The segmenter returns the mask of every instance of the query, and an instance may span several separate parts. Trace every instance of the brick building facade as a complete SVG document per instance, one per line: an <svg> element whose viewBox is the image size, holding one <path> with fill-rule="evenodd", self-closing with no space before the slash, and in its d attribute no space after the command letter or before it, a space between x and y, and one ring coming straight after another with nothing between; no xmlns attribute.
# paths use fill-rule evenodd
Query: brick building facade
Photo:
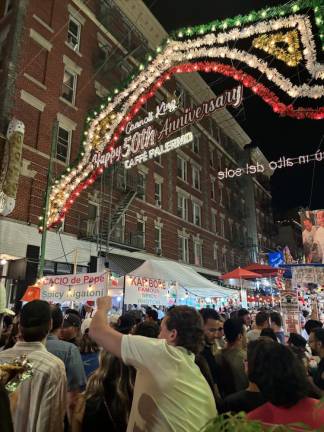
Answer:
<svg viewBox="0 0 324 432"><path fill-rule="evenodd" d="M58 232L51 230L48 235L45 270L49 273L71 271L73 253L77 248L80 271L88 268L91 258L109 252L111 263L116 256L140 258L161 257L182 262L211 277L260 257L260 252L274 248L272 227L271 196L267 185L268 177L218 180L218 172L227 168L237 168L247 161L264 162L264 157L260 151L248 152L243 148L251 140L225 108L193 125L194 142L127 171L121 165L107 170L93 186L81 195L68 214L63 227ZM77 157L88 112L107 95L108 91L125 79L144 58L166 35L165 31L142 2L104 1L7 0L0 12L0 75L1 89L0 108L1 130L3 140L9 120L14 117L24 122L26 128L16 206L11 214L0 219L0 253L2 257L28 259L25 283L33 282L41 238L36 227L43 208L52 143L52 130L54 122L59 122L54 161L52 165L54 176L59 175ZM186 76L177 75L164 86L139 114L140 119L163 101L178 100L179 110L212 98L214 94L197 73ZM31 261L34 269L28 268Z"/></svg>

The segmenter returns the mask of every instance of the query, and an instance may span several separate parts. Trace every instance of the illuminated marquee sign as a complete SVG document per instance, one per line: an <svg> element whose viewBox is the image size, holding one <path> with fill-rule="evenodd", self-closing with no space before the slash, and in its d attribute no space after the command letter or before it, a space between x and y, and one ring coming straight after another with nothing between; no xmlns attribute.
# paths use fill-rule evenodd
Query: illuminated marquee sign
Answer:
<svg viewBox="0 0 324 432"><path fill-rule="evenodd" d="M193 107L185 108L179 116L171 118L167 117L164 121L160 130L157 130L151 123L155 120L166 115L168 113L172 113L178 109L176 99L169 102L163 102L157 107L155 113L150 111L146 117L136 122L128 122L124 130L126 135L121 146L114 148L108 153L97 152L93 155L92 162L95 167L107 167L116 162L123 161L124 167L128 169L152 159L191 142L194 138L193 133L189 132L173 139L160 144L164 140L180 131L184 128L201 120L205 117L212 114L217 110L230 106L236 108L241 105L243 94L243 89L242 84L227 91L218 96Z"/></svg>

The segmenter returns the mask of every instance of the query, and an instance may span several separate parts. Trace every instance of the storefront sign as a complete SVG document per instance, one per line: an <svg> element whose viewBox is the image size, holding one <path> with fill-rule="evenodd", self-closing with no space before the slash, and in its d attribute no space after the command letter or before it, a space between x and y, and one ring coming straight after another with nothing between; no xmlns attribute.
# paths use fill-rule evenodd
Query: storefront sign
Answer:
<svg viewBox="0 0 324 432"><path fill-rule="evenodd" d="M120 146L104 153L100 152L95 152L92 158L92 163L95 168L101 167L106 168L116 162L123 161L126 169L131 168L135 165L144 162L192 141L193 137L191 132L178 137L161 145L160 143L165 140L170 136L179 132L184 128L201 120L205 117L213 114L216 110L231 106L236 108L241 104L243 96L243 88L241 84L231 90L227 90L222 94L208 101L203 102L197 106L185 108L177 117L166 118L163 123L160 130L151 124L154 120L172 112L176 111L178 107L175 100L167 103L163 102L157 107L155 112L149 112L145 118L137 121L127 123L125 130L126 137Z"/></svg>
<svg viewBox="0 0 324 432"><path fill-rule="evenodd" d="M284 328L286 333L299 333L300 329L299 305L297 291L288 291L280 291L280 301L284 324Z"/></svg>
<svg viewBox="0 0 324 432"><path fill-rule="evenodd" d="M83 273L85 274L48 276L44 278L41 285L40 299L56 303L62 303L66 301L75 301L84 302L89 299L94 300L107 294L107 284L106 277L107 273Z"/></svg>
<svg viewBox="0 0 324 432"><path fill-rule="evenodd" d="M148 278L130 275L126 276L125 285L125 304L134 304L164 306L168 306L167 286L166 281L159 279Z"/></svg>
<svg viewBox="0 0 324 432"><path fill-rule="evenodd" d="M322 266L296 266L292 267L292 285L295 289L299 285L310 283L316 284L324 286L324 265Z"/></svg>

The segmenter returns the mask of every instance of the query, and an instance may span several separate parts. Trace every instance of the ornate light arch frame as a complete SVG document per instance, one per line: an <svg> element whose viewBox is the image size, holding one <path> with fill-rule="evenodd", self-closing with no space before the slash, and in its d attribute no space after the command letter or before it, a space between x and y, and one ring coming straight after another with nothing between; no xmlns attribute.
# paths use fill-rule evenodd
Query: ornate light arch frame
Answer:
<svg viewBox="0 0 324 432"><path fill-rule="evenodd" d="M96 179L105 169L101 166L94 166L92 159L95 152L110 153L112 162L118 161L116 149L127 123L135 117L140 109L173 74L203 71L223 74L232 78L250 89L272 107L273 111L282 116L287 116L297 119L309 119L320 120L324 118L324 65L319 61L324 49L324 29L323 6L320 0L300 0L280 7L269 8L221 21L214 21L205 25L181 29L173 33L156 51L155 55L148 55L146 64L140 64L136 74L131 75L122 88L117 88L87 117L83 140L77 160L56 180L51 189L47 213L40 217L40 231L60 224L75 201L85 189L93 184Z"/></svg>

